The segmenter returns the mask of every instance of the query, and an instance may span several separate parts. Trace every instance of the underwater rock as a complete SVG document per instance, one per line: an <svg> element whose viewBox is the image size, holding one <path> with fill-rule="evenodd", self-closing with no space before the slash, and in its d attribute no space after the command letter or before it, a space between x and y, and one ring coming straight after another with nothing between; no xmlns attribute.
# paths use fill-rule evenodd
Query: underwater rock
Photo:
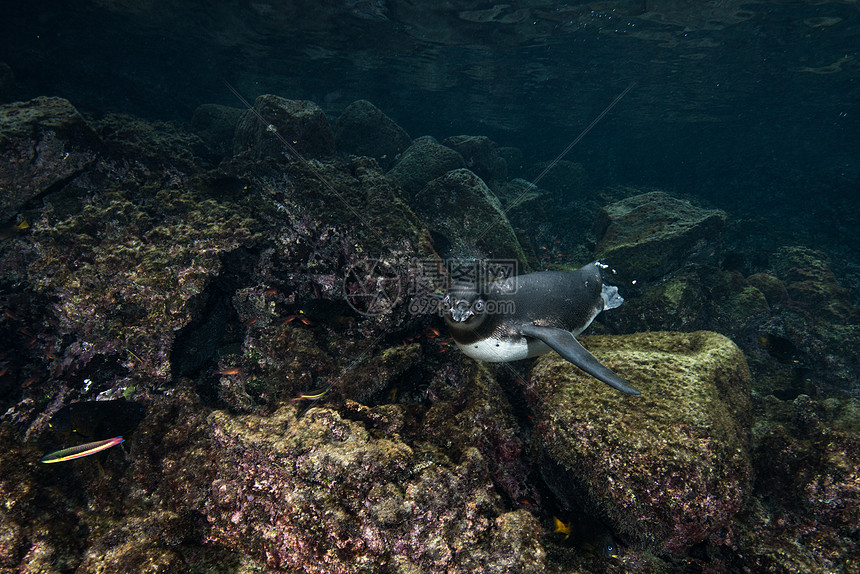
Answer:
<svg viewBox="0 0 860 574"><path fill-rule="evenodd" d="M467 169L456 169L429 182L415 197L412 204L417 214L430 230L444 237L455 256L466 257L517 260L521 266L520 273L528 269L524 253L498 199L479 177Z"/></svg>
<svg viewBox="0 0 860 574"><path fill-rule="evenodd" d="M178 169L188 174L201 171L205 156L209 155L200 137L187 131L184 126L168 122L150 121L119 113L110 113L92 124L104 142L106 154L121 162L132 160L136 164L145 164L148 170L173 170Z"/></svg>
<svg viewBox="0 0 860 574"><path fill-rule="evenodd" d="M820 522L844 530L849 535L856 535L860 526L860 438L855 434L837 432L829 433L823 432L814 443L817 460L815 471L799 493L815 519Z"/></svg>
<svg viewBox="0 0 860 574"><path fill-rule="evenodd" d="M386 570L430 573L507 572L543 573L545 555L539 540L540 526L530 514L521 511L505 513L498 495L493 491L485 461L475 448L467 448L455 462L429 444L408 446L396 436L381 436L327 408L301 409L290 403L268 416L235 416L216 410L203 422L198 415L177 419L167 413L160 420L174 429L145 450L138 473L172 505L188 515L204 513L206 540L262 561L272 568L322 574L354 573Z"/></svg>
<svg viewBox="0 0 860 574"><path fill-rule="evenodd" d="M782 508L841 531L848 536L856 533L860 522L860 439L856 432L837 430L826 403L817 401L806 395L800 395L791 402L781 402L772 397L763 405L767 414L761 417L754 430L754 463L757 490L768 497L779 501Z"/></svg>
<svg viewBox="0 0 860 574"><path fill-rule="evenodd" d="M145 543L137 541L127 541L103 552L87 554L79 567L74 571L78 574L100 574L108 572L156 572L160 574L183 574L188 572L188 566L180 554L174 550L155 543Z"/></svg>
<svg viewBox="0 0 860 574"><path fill-rule="evenodd" d="M239 120L235 134L234 153L250 152L252 156L258 159L262 157L281 158L292 153L276 135L278 134L306 159L332 159L336 152L333 131L322 109L314 102L303 100L292 100L273 95L261 95L255 101L253 110L246 110ZM258 117L258 113L263 118L265 125Z"/></svg>
<svg viewBox="0 0 860 574"><path fill-rule="evenodd" d="M54 329L44 337L52 343L66 337L50 367L70 376L101 355L123 373L122 363L146 384L159 384L170 375L169 354L177 331L190 323L207 286L222 270L222 256L251 240L258 225L247 208L228 202L219 203L200 194L178 174L171 171L169 183L152 174L145 179L156 191L148 190L146 201L140 199L140 182L128 175L105 184L80 212L65 217L54 211L46 229L33 233L41 255L29 264L28 279L35 291L55 300L51 310ZM107 384L121 384L114 376L104 378Z"/></svg>
<svg viewBox="0 0 860 574"><path fill-rule="evenodd" d="M852 400L828 399L820 402L804 394L791 401L783 401L771 396L762 397L757 405L761 412L753 431L754 486L758 499L739 517L742 524L739 540L749 569L772 572L855 572L858 557L856 540L860 515L860 439L853 429L844 430L840 418L857 415Z"/></svg>
<svg viewBox="0 0 860 574"><path fill-rule="evenodd" d="M757 273L751 275L746 278L747 283L760 291L766 299L769 306L773 306L785 304L789 299L787 291L784 284L777 278L767 273Z"/></svg>
<svg viewBox="0 0 860 574"><path fill-rule="evenodd" d="M526 167L524 155L521 149L515 147L503 146L498 148L499 155L505 162L508 172L508 177L523 177L522 173Z"/></svg>
<svg viewBox="0 0 860 574"><path fill-rule="evenodd" d="M455 150L462 156L468 169L473 172L490 185L494 182L506 180L507 176L507 168L505 160L500 156L497 144L485 136L458 135L446 138L442 141L443 145Z"/></svg>
<svg viewBox="0 0 860 574"><path fill-rule="evenodd" d="M399 185L406 193L407 197L412 197L420 191L432 180L445 174L449 171L465 167L465 162L460 154L448 147L440 144L430 136L425 136L415 139L410 146L403 152L398 163L385 175Z"/></svg>
<svg viewBox="0 0 860 574"><path fill-rule="evenodd" d="M654 280L684 266L692 264L716 264L726 217L725 212L695 207L688 202L674 198L663 192L651 192L627 198L604 207L596 225L596 233L599 239L596 251L597 257L617 270L623 282L636 280L640 282Z"/></svg>
<svg viewBox="0 0 860 574"><path fill-rule="evenodd" d="M550 217L545 207L546 195L535 186L523 179L516 178L505 182L495 181L492 190L501 202L504 211L528 259L529 266L533 269L539 269L542 265L541 258L546 264L551 257L545 257L543 252L547 249L545 243L555 244L551 241L543 242L545 232L554 226L547 223ZM587 260L591 255L590 250L582 246L586 252L580 260ZM544 245L542 250L539 245Z"/></svg>
<svg viewBox="0 0 860 574"><path fill-rule="evenodd" d="M236 127L242 115L247 110L215 104L204 104L197 107L192 115L191 127L213 153L221 157L229 156L233 151Z"/></svg>
<svg viewBox="0 0 860 574"><path fill-rule="evenodd" d="M727 293L725 297L718 299L717 303L722 314L719 320L722 324L729 324L738 327L745 325L753 317L766 317L770 311L766 297L760 290L753 286L748 285L737 291ZM723 332L730 332L730 327Z"/></svg>
<svg viewBox="0 0 860 574"><path fill-rule="evenodd" d="M339 150L351 154L373 157L384 170L392 167L402 152L409 147L412 142L408 133L369 101L359 100L349 105L336 121L334 128L334 136Z"/></svg>
<svg viewBox="0 0 860 574"><path fill-rule="evenodd" d="M437 398L424 416L418 434L425 440L432 441L449 453L472 447L477 448L487 462L494 484L511 500L517 502L527 499L536 503L540 500L528 480L531 469L527 462L526 447L519 434L519 425L515 417L508 395L502 387L488 364L472 360L460 354L458 359L438 369L431 384L432 392ZM444 384L446 379L459 381L456 385Z"/></svg>
<svg viewBox="0 0 860 574"><path fill-rule="evenodd" d="M838 283L824 253L801 246L792 246L779 248L770 259L773 274L784 282L786 293L793 307L810 314L818 322L828 322L838 324L860 323L860 311L851 304L850 292Z"/></svg>
<svg viewBox="0 0 860 574"><path fill-rule="evenodd" d="M4 62L0 61L0 104L4 104L12 101L15 99L14 95L16 91L16 82L13 70L9 65Z"/></svg>
<svg viewBox="0 0 860 574"><path fill-rule="evenodd" d="M374 394L392 385L396 386L396 382L405 372L419 363L421 359L421 345L414 344L407 346L395 346L384 350L364 363L356 367L342 377L337 390L345 396L358 401L365 402Z"/></svg>
<svg viewBox="0 0 860 574"><path fill-rule="evenodd" d="M48 572L75 571L88 529L76 507L85 505L77 476L67 472L59 472L36 463L43 452L30 445L22 445L20 438L7 423L0 423L0 438L6 446L0 453L0 495L4 503L0 506L0 572Z"/></svg>
<svg viewBox="0 0 860 574"><path fill-rule="evenodd" d="M583 337L582 342L602 362L642 391L641 397L624 396L574 368L553 352L540 358L532 371L536 438L543 455L542 474L553 492L570 508L580 508L601 518L622 539L662 551L679 552L728 528L747 497L750 466L748 450L750 419L750 378L742 352L728 339L715 333L702 331L691 333L649 333L612 337Z"/></svg>
<svg viewBox="0 0 860 574"><path fill-rule="evenodd" d="M39 97L32 100L0 106L0 186L4 191L0 196L0 221L8 221L31 200L79 174L93 162L102 144L98 136L68 100L55 97Z"/></svg>
<svg viewBox="0 0 860 574"><path fill-rule="evenodd" d="M860 388L856 374L860 366L860 308L852 304L849 291L839 285L824 253L803 247L781 247L772 255L770 273L753 274L745 281L762 291L767 299L775 303L769 313L759 317L752 333L746 334L751 341L744 348L755 376L756 390L763 393L773 393L782 398L792 400L799 394L815 394L836 389L853 393ZM737 308L734 315L725 314L725 331L734 335L740 332L732 326L752 316L746 304ZM721 302L721 308L732 310Z"/></svg>
<svg viewBox="0 0 860 574"><path fill-rule="evenodd" d="M623 331L630 332L657 331L690 331L703 329L708 326L706 318L707 297L697 277L682 274L647 287L639 297L632 297L620 308L615 316L603 319L610 325L623 325Z"/></svg>

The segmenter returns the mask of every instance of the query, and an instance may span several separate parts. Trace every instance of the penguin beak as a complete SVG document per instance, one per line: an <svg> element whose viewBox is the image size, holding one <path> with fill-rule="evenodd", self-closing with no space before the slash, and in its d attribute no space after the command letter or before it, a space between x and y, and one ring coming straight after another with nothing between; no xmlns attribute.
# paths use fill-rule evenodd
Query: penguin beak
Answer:
<svg viewBox="0 0 860 574"><path fill-rule="evenodd" d="M450 311L452 319L457 322L462 322L468 320L473 314L471 307L466 301L458 301L451 309Z"/></svg>

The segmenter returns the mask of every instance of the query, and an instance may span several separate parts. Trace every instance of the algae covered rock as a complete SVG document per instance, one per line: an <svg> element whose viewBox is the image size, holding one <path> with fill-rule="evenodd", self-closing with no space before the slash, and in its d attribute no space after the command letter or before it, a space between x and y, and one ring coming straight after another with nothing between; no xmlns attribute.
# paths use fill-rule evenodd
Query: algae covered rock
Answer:
<svg viewBox="0 0 860 574"><path fill-rule="evenodd" d="M396 436L381 436L327 408L313 408L303 413L291 403L267 417L231 415L222 411L212 412L206 420L193 420L195 433L184 442L175 442L184 432L177 428L164 438L146 437L149 446L138 470L156 490L184 513L204 513L208 541L267 563L270 568L311 573L408 572L439 573L494 572L542 573L546 556L539 540L540 525L525 511L507 512L493 489L484 460L475 448L467 448L454 460L427 444L408 445Z"/></svg>
<svg viewBox="0 0 860 574"><path fill-rule="evenodd" d="M0 202L0 221L8 220L29 201L51 187L72 177L83 170L94 161L101 144L97 135L69 101L55 97L39 97L29 101L12 103L0 107Z"/></svg>
<svg viewBox="0 0 860 574"><path fill-rule="evenodd" d="M454 150L438 143L432 136L425 136L416 139L403 153L397 164L385 175L396 183L410 196L417 193L432 180L439 177L452 170L466 167L462 156Z"/></svg>
<svg viewBox="0 0 860 574"><path fill-rule="evenodd" d="M792 398L800 394L813 394L834 389L856 394L858 387L857 371L860 366L860 307L853 305L849 291L839 283L824 253L801 246L779 248L771 257L770 274L761 273L750 276L747 281L761 290L767 300L773 303L772 312L758 323L753 344L745 348L755 375L756 391L773 392L780 396Z"/></svg>
<svg viewBox="0 0 860 574"><path fill-rule="evenodd" d="M239 153L250 150L254 157L268 157L281 158L292 151L285 149L285 145L275 134L280 134L294 149L306 159L313 158L317 159L330 158L335 155L334 135L327 119L321 108L313 102L302 100L291 100L272 95L262 95L256 99L253 110L248 110L242 115L236 128L234 152ZM260 117L266 121L261 123Z"/></svg>
<svg viewBox="0 0 860 574"><path fill-rule="evenodd" d="M198 135L188 132L185 126L169 122L151 121L120 113L109 113L92 124L104 142L106 151L112 159L119 160L134 158L135 163L143 164L149 169L157 171L177 169L184 173L195 173L201 170L202 165L206 163L203 158L209 154L203 141Z"/></svg>
<svg viewBox="0 0 860 574"><path fill-rule="evenodd" d="M778 248L772 259L773 273L784 282L786 293L793 307L808 313L818 321L825 321L837 324L856 323L860 318L860 311L852 305L849 291L838 283L825 254L819 251L799 246Z"/></svg>
<svg viewBox="0 0 860 574"><path fill-rule="evenodd" d="M604 207L597 223L599 241L596 250L598 257L615 267L624 280L646 281L655 279L688 264L716 264L726 217L723 211L699 208L662 192L651 192L630 197Z"/></svg>
<svg viewBox="0 0 860 574"><path fill-rule="evenodd" d="M542 472L551 489L570 506L580 505L602 518L621 538L665 551L679 551L719 533L730 526L747 493L750 470L748 448L750 417L750 379L743 353L728 339L715 333L702 331L687 334L659 332L616 337L585 337L582 342L602 362L643 392L638 398L618 393L577 369L553 353L539 359L532 373L537 438L544 458Z"/></svg>
<svg viewBox="0 0 860 574"><path fill-rule="evenodd" d="M212 152L221 156L226 156L232 154L236 127L245 110L237 108L215 104L204 104L197 107L192 115L191 127Z"/></svg>
<svg viewBox="0 0 860 574"><path fill-rule="evenodd" d="M147 544L134 541L128 541L103 553L89 553L75 572L82 574L99 574L105 572L156 572L166 574L179 574L188 572L188 566L179 554L171 549L153 544Z"/></svg>
<svg viewBox="0 0 860 574"><path fill-rule="evenodd" d="M397 158L411 143L411 139L406 131L371 103L365 100L358 100L349 105L340 116L334 126L334 134L339 150L351 154L374 157L384 169L388 169L396 162Z"/></svg>
<svg viewBox="0 0 860 574"><path fill-rule="evenodd" d="M463 157L467 167L487 182L504 181L507 176L507 168L505 160L501 158L497 144L485 136L462 135L448 137L443 140L442 144L455 150Z"/></svg>
<svg viewBox="0 0 860 574"><path fill-rule="evenodd" d="M626 331L645 331L656 330L689 331L705 328L706 324L707 299L699 280L693 276L679 275L665 281L654 284L645 289L641 297L632 298L621 307L618 314L607 321L614 324L623 324Z"/></svg>
<svg viewBox="0 0 860 574"><path fill-rule="evenodd" d="M425 222L430 230L444 237L454 254L513 260L525 265L525 255L498 199L479 177L467 169L458 169L449 172L426 185L414 199L413 206L420 219Z"/></svg>
<svg viewBox="0 0 860 574"><path fill-rule="evenodd" d="M817 401L806 395L800 395L791 402L777 400L771 396L764 400L762 406L767 414L758 420L754 430L755 474L757 487L772 498L781 502L781 507L795 513L812 518L819 524L843 531L847 535L856 534L860 518L860 438L856 431L857 399Z"/></svg>

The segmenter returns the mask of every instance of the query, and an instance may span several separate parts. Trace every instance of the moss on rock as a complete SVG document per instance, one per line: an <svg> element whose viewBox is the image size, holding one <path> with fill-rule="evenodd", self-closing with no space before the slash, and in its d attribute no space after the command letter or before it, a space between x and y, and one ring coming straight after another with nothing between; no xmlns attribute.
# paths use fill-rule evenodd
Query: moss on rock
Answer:
<svg viewBox="0 0 860 574"><path fill-rule="evenodd" d="M517 260L525 271L527 267L525 255L498 199L479 177L467 169L455 169L428 183L414 199L413 205L417 213L430 229L444 236L451 245L453 254L460 256Z"/></svg>
<svg viewBox="0 0 860 574"><path fill-rule="evenodd" d="M178 427L163 441L170 450L157 454L164 448L152 443L143 462L147 482L184 514L202 512L206 518L207 540L264 562L271 568L329 574L385 571L434 573L507 572L543 573L545 556L539 540L540 526L526 511L506 513L491 485L485 461L475 448L467 448L455 462L436 448L426 444L407 445L396 435L383 437L327 408L312 408L299 417L299 408L290 403L268 417L231 415L217 410L205 420L186 420L196 429L184 444L171 440L185 432ZM172 416L161 418L168 424Z"/></svg>
<svg viewBox="0 0 860 574"><path fill-rule="evenodd" d="M631 280L652 280L691 263L716 263L726 216L725 212L699 208L662 192L651 192L631 197L604 207L597 224L599 241L596 249L597 255L617 269L624 281Z"/></svg>
<svg viewBox="0 0 860 574"><path fill-rule="evenodd" d="M26 102L18 102L0 106L0 212L0 223L9 220L30 201L53 186L72 177L87 167L95 160L102 145L97 135L68 100L54 97L40 97Z"/></svg>
<svg viewBox="0 0 860 574"><path fill-rule="evenodd" d="M728 527L744 500L750 475L748 440L750 422L749 373L742 353L729 339L712 332L648 333L617 337L583 337L583 342L599 360L643 391L639 397L624 395L593 379L552 353L541 358L532 371L538 439L545 458L544 477L557 494L572 505L582 504L602 517L621 537L663 550L680 551Z"/></svg>
<svg viewBox="0 0 860 574"><path fill-rule="evenodd" d="M462 156L454 150L438 143L432 136L424 136L414 140L410 146L404 151L399 161L386 175L406 192L408 198L419 192L426 184L452 170L466 167Z"/></svg>
<svg viewBox="0 0 860 574"><path fill-rule="evenodd" d="M250 152L252 156L258 159L264 157L281 158L294 151L306 158L324 159L331 158L335 155L334 135L328 120L320 107L312 101L287 99L277 96L268 94L259 96L255 101L253 110L246 110L240 118L235 132L234 153ZM293 143L286 145L284 141Z"/></svg>
<svg viewBox="0 0 860 574"><path fill-rule="evenodd" d="M334 135L339 149L343 152L375 158L383 168L388 169L395 163L400 155L411 143L411 139L406 131L371 103L365 100L358 100L349 105L339 117L334 127Z"/></svg>

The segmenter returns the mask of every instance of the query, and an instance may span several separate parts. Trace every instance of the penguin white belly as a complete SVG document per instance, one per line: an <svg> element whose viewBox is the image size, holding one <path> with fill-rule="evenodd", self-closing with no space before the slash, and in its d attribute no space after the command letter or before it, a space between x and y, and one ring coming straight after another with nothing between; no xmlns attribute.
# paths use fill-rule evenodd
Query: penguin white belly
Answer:
<svg viewBox="0 0 860 574"><path fill-rule="evenodd" d="M541 355L551 350L545 343L539 340L525 337L517 339L504 339L488 338L468 344L456 343L462 352L471 358L488 362L506 362L519 360Z"/></svg>

